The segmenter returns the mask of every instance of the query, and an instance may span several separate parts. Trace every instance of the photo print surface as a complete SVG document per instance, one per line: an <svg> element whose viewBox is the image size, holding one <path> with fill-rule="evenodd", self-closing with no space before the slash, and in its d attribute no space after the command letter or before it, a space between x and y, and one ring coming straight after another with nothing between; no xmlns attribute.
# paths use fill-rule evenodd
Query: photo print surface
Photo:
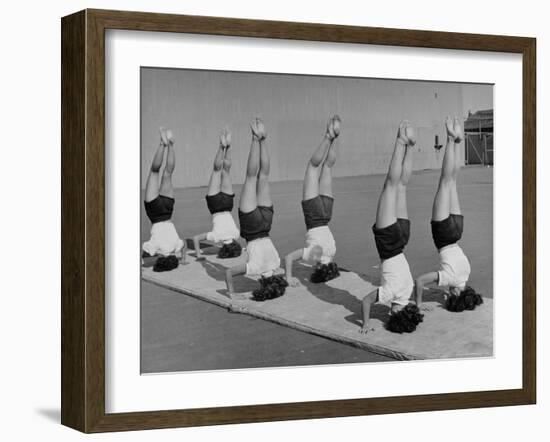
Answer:
<svg viewBox="0 0 550 442"><path fill-rule="evenodd" d="M483 84L155 68L141 68L141 338L141 373L156 373L433 359L492 357L493 348L493 85Z"/></svg>

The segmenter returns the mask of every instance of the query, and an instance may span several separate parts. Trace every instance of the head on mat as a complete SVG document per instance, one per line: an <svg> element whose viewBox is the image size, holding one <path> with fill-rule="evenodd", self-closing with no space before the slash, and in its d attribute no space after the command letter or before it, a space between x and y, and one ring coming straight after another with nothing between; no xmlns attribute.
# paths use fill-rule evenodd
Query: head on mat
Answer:
<svg viewBox="0 0 550 442"><path fill-rule="evenodd" d="M461 312L467 310L473 310L479 305L483 304L483 300L482 296L469 286L466 286L463 290L457 289L453 290L447 295L445 305L447 310L454 312Z"/></svg>
<svg viewBox="0 0 550 442"><path fill-rule="evenodd" d="M335 262L324 263L318 262L315 266L313 271L310 277L310 281L314 283L320 283L329 281L336 278L341 275L338 266Z"/></svg>
<svg viewBox="0 0 550 442"><path fill-rule="evenodd" d="M172 175L174 171L176 162L174 148L175 141L171 131L160 127L160 142L153 158L146 182L144 205L146 213L152 224L150 239L142 245L142 259L153 257L158 257L155 267L161 271L171 270L177 266L178 258L185 263L186 253L186 244L179 236L171 220L175 201L172 183ZM160 177L160 170L164 161L166 157L162 177ZM167 259L172 257L176 259Z"/></svg>
<svg viewBox="0 0 550 442"><path fill-rule="evenodd" d="M242 251L242 247L239 242L235 240L231 240L231 241L222 245L218 252L217 257L221 259L233 258L241 256Z"/></svg>
<svg viewBox="0 0 550 442"><path fill-rule="evenodd" d="M416 330L417 326L422 322L424 316L416 304L410 303L391 313L386 324L386 329L395 333L410 333Z"/></svg>
<svg viewBox="0 0 550 442"><path fill-rule="evenodd" d="M266 277L262 276L259 281L260 287L253 291L252 296L254 300L259 301L264 301L277 298L283 296L286 290L288 284L285 278L281 275L273 275Z"/></svg>
<svg viewBox="0 0 550 442"><path fill-rule="evenodd" d="M431 228L433 241L439 256L439 270L423 274L416 279L416 299L417 305L421 306L423 290L426 286L434 284L448 289L448 294L445 304L449 311L457 312L465 310L472 310L482 304L482 297L471 287L467 285L471 271L470 263L466 255L458 243L463 236L464 222L457 190L457 179L463 162L461 154L461 144L464 138L461 120L456 117L452 118L447 116L444 123L447 137L440 178L434 199L431 217Z"/></svg>
<svg viewBox="0 0 550 442"><path fill-rule="evenodd" d="M178 267L180 261L173 255L168 256L159 256L156 261L153 267L153 271L158 272L163 272L172 270Z"/></svg>
<svg viewBox="0 0 550 442"><path fill-rule="evenodd" d="M329 226L332 217L334 200L332 185L332 169L336 162L336 151L335 142L341 131L341 119L337 114L329 118L320 143L307 162L303 183L302 207L306 228L305 246L290 253L285 257L285 268L287 281L294 287L300 285L299 280L293 276L293 265L294 261L302 260L309 263L313 266L313 271L310 277L310 281L316 283L326 282L339 276L338 267L334 262L334 257L336 253L336 244Z"/></svg>

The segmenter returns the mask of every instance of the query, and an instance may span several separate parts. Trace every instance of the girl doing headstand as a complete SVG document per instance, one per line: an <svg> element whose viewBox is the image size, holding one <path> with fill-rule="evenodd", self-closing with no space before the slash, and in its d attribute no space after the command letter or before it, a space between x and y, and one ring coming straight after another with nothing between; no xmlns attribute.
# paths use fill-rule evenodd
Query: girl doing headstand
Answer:
<svg viewBox="0 0 550 442"><path fill-rule="evenodd" d="M363 325L359 332L366 334L369 330L370 311L372 304L378 303L390 306L390 316L387 326L389 330L399 332L411 332L422 319L415 305L409 305L409 300L413 292L414 284L409 265L403 251L409 240L410 234L410 222L408 218L407 203L407 185L412 173L412 148L416 142L415 131L408 121L404 121L400 123L389 168L378 203L376 221L372 229L380 259L381 281L381 286L367 295L362 302L362 309Z"/></svg>
<svg viewBox="0 0 550 442"><path fill-rule="evenodd" d="M457 189L457 177L461 166L459 154L460 144L463 138L463 131L459 119L447 117L445 123L447 135L447 140L438 188L434 199L431 222L432 237L439 254L440 266L439 270L424 274L416 279L416 299L417 305L421 306L424 287L429 284L448 287L448 294L446 302L447 309L453 311L473 310L476 306L482 303L482 297L467 285L471 270L470 263L458 243L462 236L464 218L461 212Z"/></svg>
<svg viewBox="0 0 550 442"><path fill-rule="evenodd" d="M214 161L206 198L207 206L212 216L212 231L196 235L193 239L197 259L204 259L200 247L200 240L207 240L223 246L220 249L217 257L224 258L239 257L241 253L241 246L236 240L239 238L240 234L232 215L234 195L230 174L231 164L230 146L231 144L231 132L225 127L220 136L220 143Z"/></svg>
<svg viewBox="0 0 550 442"><path fill-rule="evenodd" d="M174 138L171 131L160 127L160 143L154 155L146 183L144 206L146 213L152 224L151 233L151 238L142 245L144 258L158 256L154 267L156 271L170 270L178 266L178 258L185 263L186 243L180 239L171 220L175 200L172 182L172 177L175 167ZM161 179L160 172L165 155L166 159L164 170Z"/></svg>
<svg viewBox="0 0 550 442"><path fill-rule="evenodd" d="M253 292L254 299L259 300L271 299L283 295L288 284L282 276L274 275L274 271L280 267L280 257L269 235L271 229L274 211L269 188L270 159L265 140L266 136L266 129L261 119L256 118L251 122L252 139L248 159L245 179L240 200L239 211L239 218L242 237L247 241L247 262L228 269L226 273L226 282L229 295L235 298L233 278L238 275L261 276L259 289Z"/></svg>
<svg viewBox="0 0 550 442"><path fill-rule="evenodd" d="M336 161L336 154L333 149L334 143L340 132L341 120L337 114L329 120L324 137L307 164L303 185L303 193L302 208L307 229L306 236L306 246L292 252L286 256L285 261L286 279L293 288L299 285L298 279L292 276L292 269L293 261L301 259L314 264L314 271L311 276L311 282L325 282L339 276L338 268L334 260L336 252L336 246L334 238L328 225L332 217L334 199L332 191L332 174L331 170Z"/></svg>

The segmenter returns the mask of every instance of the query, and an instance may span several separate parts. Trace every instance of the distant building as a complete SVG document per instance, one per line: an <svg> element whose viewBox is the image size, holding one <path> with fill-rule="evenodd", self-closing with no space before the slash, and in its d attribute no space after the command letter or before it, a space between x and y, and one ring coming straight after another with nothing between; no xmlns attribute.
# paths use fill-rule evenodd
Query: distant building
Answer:
<svg viewBox="0 0 550 442"><path fill-rule="evenodd" d="M476 111L475 113L469 112L468 116L464 123L465 141L465 164L474 164L493 165L493 109Z"/></svg>
<svg viewBox="0 0 550 442"><path fill-rule="evenodd" d="M486 110L481 110L474 113L469 112L467 119L465 120L464 127L465 132L493 132L493 109Z"/></svg>

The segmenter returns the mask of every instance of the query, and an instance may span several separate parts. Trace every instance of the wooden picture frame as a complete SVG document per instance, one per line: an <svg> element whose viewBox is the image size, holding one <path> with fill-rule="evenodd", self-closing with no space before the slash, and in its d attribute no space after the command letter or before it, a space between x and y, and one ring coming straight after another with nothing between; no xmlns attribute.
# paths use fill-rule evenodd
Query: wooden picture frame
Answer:
<svg viewBox="0 0 550 442"><path fill-rule="evenodd" d="M532 38L317 24L99 10L84 10L62 19L62 318L62 424L84 432L97 432L317 418L530 404L536 400L536 40ZM105 161L105 29L151 31L281 39L500 52L521 54L523 67L523 295L523 384L519 389L292 403L108 414L105 410Z"/></svg>

